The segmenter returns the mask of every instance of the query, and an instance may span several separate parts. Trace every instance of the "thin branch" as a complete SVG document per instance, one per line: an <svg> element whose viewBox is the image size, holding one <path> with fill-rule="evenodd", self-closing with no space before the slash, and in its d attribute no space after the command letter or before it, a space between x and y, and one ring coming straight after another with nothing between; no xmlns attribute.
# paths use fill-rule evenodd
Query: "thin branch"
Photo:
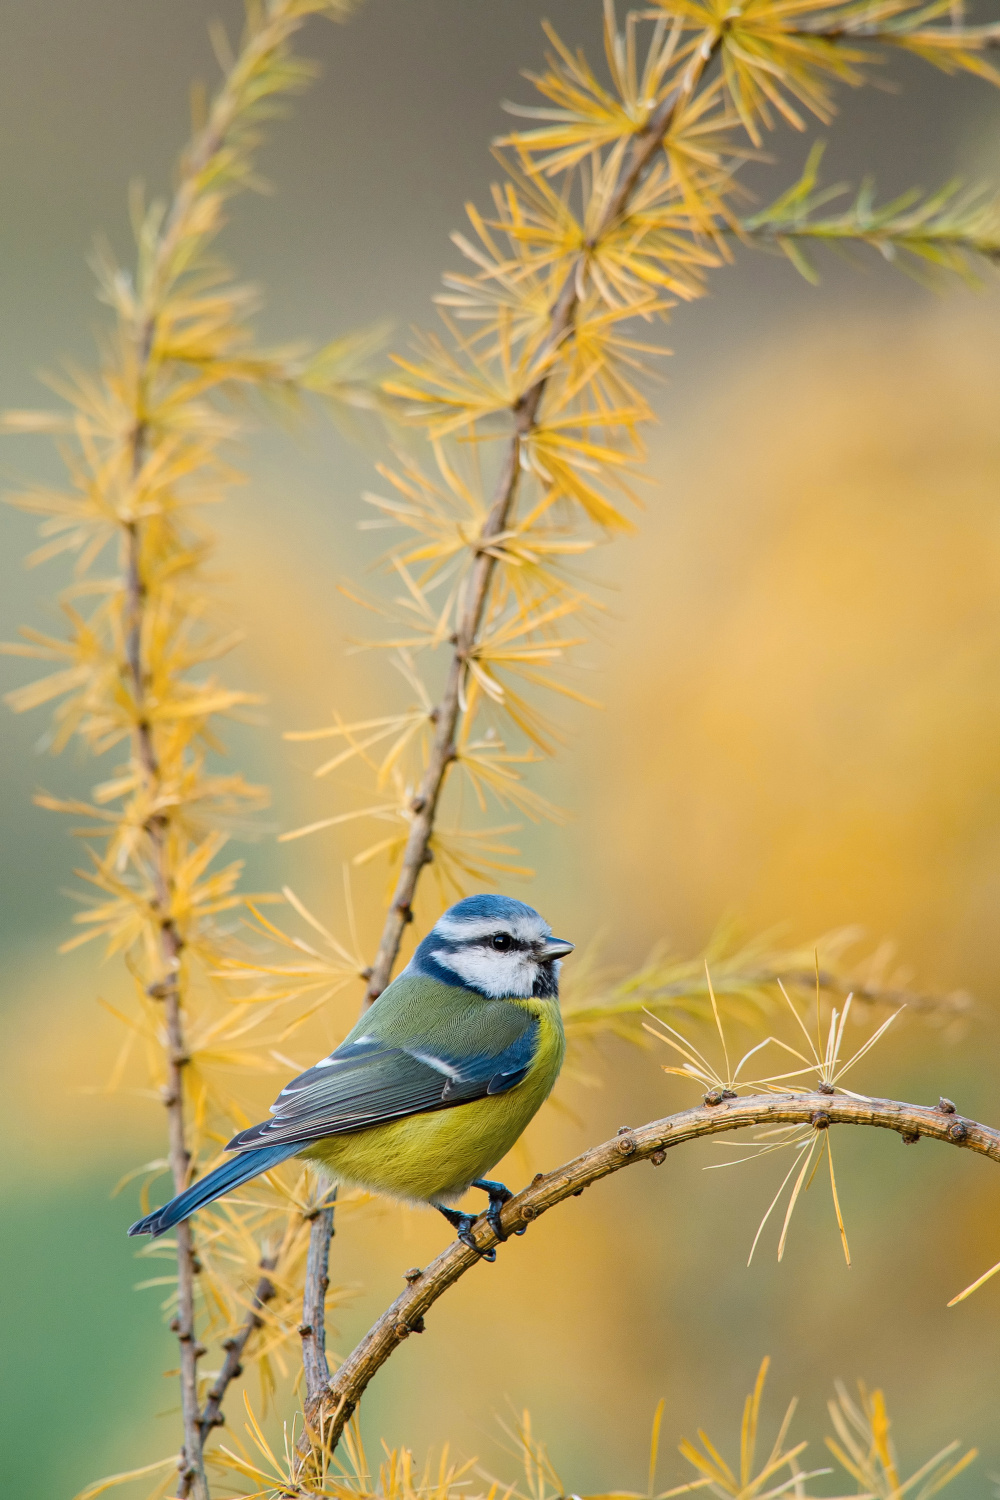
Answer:
<svg viewBox="0 0 1000 1500"><path fill-rule="evenodd" d="M877 250L888 259L897 249L917 254L940 247L964 255L996 262L1000 253L995 234L981 236L966 230L962 225L944 227L902 224L870 225L850 219L846 216L810 221L804 219L764 224L745 219L740 226L742 232L755 238L777 242L792 239L865 244Z"/></svg>
<svg viewBox="0 0 1000 1500"><path fill-rule="evenodd" d="M893 1130L909 1143L922 1136L969 1149L1000 1163L1000 1131L959 1116L948 1100L933 1108L889 1100L814 1093L752 1096L696 1107L633 1129L624 1127L615 1138L593 1147L550 1173L537 1175L531 1185L504 1205L500 1221L506 1235L528 1227L544 1213L627 1165L648 1160L658 1166L672 1147L694 1140L751 1126L810 1125L819 1131L835 1124L870 1126ZM346 1359L321 1398L306 1407L307 1430L314 1436L319 1433L327 1450L332 1452L369 1382L411 1332L422 1331L424 1315L445 1292L480 1261L480 1253L498 1242L484 1215L472 1227L477 1250L455 1241L418 1276L407 1276L408 1285Z"/></svg>
<svg viewBox="0 0 1000 1500"><path fill-rule="evenodd" d="M364 1005L371 1005L389 984L406 925L412 920L412 905L421 871L429 861L436 813L448 771L456 757L456 743L467 664L476 644L496 566L497 550L489 544L507 529L508 519L516 499L523 446L532 431L547 384L544 374L520 399L514 409L514 430L507 447L490 510L482 527L453 642L453 651L443 696L431 714L435 732L422 782L410 805L412 819L397 883L387 912L377 954L369 972ZM690 97L712 53L695 57L680 85L669 94L643 131L637 134L631 155L594 236L598 238L624 213L633 192L655 156L678 108ZM552 356L571 332L585 256L574 261L551 312L545 352ZM309 1261L328 1255L328 1239L319 1218L311 1226ZM304 1321L312 1326L317 1343L325 1342L322 1300Z"/></svg>
<svg viewBox="0 0 1000 1500"><path fill-rule="evenodd" d="M159 323L169 294L180 239L191 232L189 221L203 187L202 177L224 148L245 101L242 96L246 75L297 31L305 17L278 3L251 25L244 46L224 78L203 129L197 133L182 160L180 180L156 237L143 287L143 306L134 328L135 359L132 394L135 423L128 443L132 489L138 490L149 453L149 426L147 418L156 371L154 351ZM184 1070L189 1060L184 1028L181 965L184 941L172 916L173 877L169 848L170 821L167 815L156 811L145 822L160 931L161 974L147 992L164 1004L168 1078L162 1096L168 1119L169 1163L176 1193L187 1188L191 1163L185 1124ZM204 1350L195 1337L195 1281L199 1269L190 1220L177 1227L178 1290L176 1315L172 1323L179 1342L183 1442L180 1494L208 1500L209 1492L203 1456L205 1438L217 1421L227 1379L214 1406L211 1394L204 1415L200 1411L197 1363ZM144 652L144 630L149 581L143 575L143 528L139 521L127 518L123 527L125 586L125 660L134 709L133 752L150 806L161 806L161 773L151 724L152 708L148 701L148 669ZM254 1329L249 1325L243 1345Z"/></svg>
<svg viewBox="0 0 1000 1500"><path fill-rule="evenodd" d="M277 1255L261 1257L260 1265L262 1274L255 1289L251 1304L238 1333L225 1341L226 1359L209 1393L199 1420L202 1446L206 1443L214 1427L223 1425L224 1420L221 1409L229 1384L242 1373L242 1358L250 1338L264 1324L260 1312L276 1294L276 1287L267 1273L275 1268ZM182 1482L178 1494L186 1497L188 1490Z"/></svg>
<svg viewBox="0 0 1000 1500"><path fill-rule="evenodd" d="M184 1101L184 1069L189 1061L184 1033L180 970L183 941L171 915L172 875L167 844L170 824L163 814L153 814L145 825L151 848L151 864L160 929L161 976L147 991L164 1005L167 1048L167 1080L162 1096L168 1123L168 1159L176 1194L188 1186L191 1158L187 1142ZM183 1443L180 1484L181 1494L193 1494L196 1500L208 1500L208 1487L203 1460L203 1435L199 1420L198 1360L202 1351L195 1334L195 1284L198 1266L190 1220L177 1226L177 1311L171 1323L179 1342ZM127 616L126 655L135 711L133 753L142 775L149 804L156 807L160 800L160 769L153 741L147 702L147 677L142 648L146 587L141 570L141 533L138 524L130 521L125 527ZM140 328L137 353L136 411L143 411L155 320L147 317ZM136 484L146 458L146 425L141 416L131 437L131 481Z"/></svg>
<svg viewBox="0 0 1000 1500"><path fill-rule="evenodd" d="M939 49L943 51L970 51L989 50L1000 47L1000 22L976 26L925 27L908 29L905 24L888 25L884 22L850 18L839 24L831 24L822 17L812 24L805 22L790 28L790 34L821 38L835 42L847 39L862 39L883 45L909 45Z"/></svg>
<svg viewBox="0 0 1000 1500"><path fill-rule="evenodd" d="M937 1016L968 1016L975 1008L975 1001L969 993L960 990L938 993L854 981L825 970L791 970L778 966L764 965L741 972L725 982L727 992L736 987L749 989L771 985L781 981L796 988L809 989L818 982L821 991L839 994L850 991L856 1001L897 1009L904 1006L912 1012ZM647 1006L651 1003L702 995L705 991L692 985L689 980L637 990L637 1005Z"/></svg>
<svg viewBox="0 0 1000 1500"><path fill-rule="evenodd" d="M893 1009L904 1007L914 1013L938 1016L968 1016L975 1008L975 1001L968 992L961 990L939 993L868 983L855 983L852 979L846 982L821 968L818 974L813 970L775 972L769 975L762 970L756 981L761 983L776 982L780 977L785 983L806 989L817 982L822 990L842 993L846 989L852 993L854 1000Z"/></svg>
<svg viewBox="0 0 1000 1500"><path fill-rule="evenodd" d="M307 1402L313 1402L329 1388L330 1375L325 1346L325 1300L329 1281L328 1272L330 1243L334 1234L334 1205L337 1191L335 1187L315 1212L310 1232L303 1297L303 1315L300 1329Z"/></svg>
<svg viewBox="0 0 1000 1500"><path fill-rule="evenodd" d="M845 193L845 184L822 188L819 184L819 170L824 148L818 143L810 152L801 177L773 203L731 228L746 240L755 240L782 250L806 279L816 282L816 273L799 246L809 240L834 244L866 244L891 261L903 256L902 265L914 274L950 271L974 283L976 262L996 265L1000 257L1000 212L995 192L967 187L954 180L926 197L912 189L885 203L876 205L874 183L866 179L850 206L836 214L818 212Z"/></svg>
<svg viewBox="0 0 1000 1500"><path fill-rule="evenodd" d="M411 804L412 819L400 872L384 924L378 951L370 975L364 1003L370 1004L383 992L391 977L405 927L412 918L412 904L420 874L429 859L436 812L448 771L456 756L456 738L468 661L474 651L496 566L496 549L488 545L505 531L517 494L523 448L535 425L549 375L545 373L520 398L513 410L514 428L505 453L491 508L483 525L453 642L454 648L444 692L431 716L436 728L423 780ZM697 52L679 85L671 91L636 139L620 180L593 235L597 242L626 211L636 187L654 159L678 110L687 102L715 51ZM571 334L587 255L575 258L551 311L543 355L553 356Z"/></svg>
<svg viewBox="0 0 1000 1500"><path fill-rule="evenodd" d="M406 925L412 920L412 905L421 871L431 858L430 846L437 809L449 769L456 758L456 740L468 661L476 644L496 566L497 550L489 544L504 532L517 495L523 445L532 432L547 383L545 374L520 399L514 409L514 428L502 464L491 508L482 527L453 643L454 647L443 696L431 715L435 731L423 780L411 804L412 819L397 883L387 912L377 954L368 976L364 1005L371 1005L389 984ZM678 109L689 99L712 55L696 55L679 86L670 92L644 130L637 134L630 158L594 235L597 240L623 214L636 187L656 155ZM551 312L545 351L552 356L571 332L585 256L574 261ZM317 1219L311 1228L309 1261L329 1254L324 1225ZM312 1324L317 1345L325 1343L322 1300L304 1322Z"/></svg>

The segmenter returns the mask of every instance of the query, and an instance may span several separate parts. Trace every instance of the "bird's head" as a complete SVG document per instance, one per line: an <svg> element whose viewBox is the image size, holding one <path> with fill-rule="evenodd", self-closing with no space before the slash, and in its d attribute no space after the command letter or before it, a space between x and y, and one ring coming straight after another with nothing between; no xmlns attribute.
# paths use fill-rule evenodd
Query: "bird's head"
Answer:
<svg viewBox="0 0 1000 1500"><path fill-rule="evenodd" d="M446 911L417 948L410 967L450 985L457 983L491 998L519 998L556 996L558 989L558 960L573 950L573 944L553 937L549 926L533 908L517 900L499 895L485 894L462 899Z"/></svg>

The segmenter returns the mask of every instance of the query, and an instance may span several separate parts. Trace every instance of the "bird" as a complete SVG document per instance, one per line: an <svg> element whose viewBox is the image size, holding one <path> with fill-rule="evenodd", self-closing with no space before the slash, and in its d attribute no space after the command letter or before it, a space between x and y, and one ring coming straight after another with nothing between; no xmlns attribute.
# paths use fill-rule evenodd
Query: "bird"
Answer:
<svg viewBox="0 0 1000 1500"><path fill-rule="evenodd" d="M506 1155L549 1094L563 1062L565 1041L558 996L560 962L575 945L552 936L551 928L532 906L497 893L464 897L446 911L417 946L411 959L330 1055L287 1083L272 1106L270 1119L240 1131L225 1147L234 1156L130 1227L127 1234L159 1236L216 1199L294 1156L307 1160L335 1182L438 1209L466 1245L493 1261L495 1249L479 1252L471 1232L476 1216L451 1207L472 1186L488 1194L487 1218L498 1241L505 1239L500 1214L512 1191L485 1175Z"/></svg>

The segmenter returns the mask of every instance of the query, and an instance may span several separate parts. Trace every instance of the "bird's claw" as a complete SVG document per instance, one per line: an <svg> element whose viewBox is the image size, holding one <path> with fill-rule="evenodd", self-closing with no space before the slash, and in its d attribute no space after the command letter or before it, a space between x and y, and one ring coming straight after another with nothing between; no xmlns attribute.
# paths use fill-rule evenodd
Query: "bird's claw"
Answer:
<svg viewBox="0 0 1000 1500"><path fill-rule="evenodd" d="M511 1232L520 1236L526 1232L527 1224L510 1231L503 1226L501 1217L503 1206L515 1196L504 1184L487 1179L475 1179L471 1185L485 1191L490 1198L485 1217L498 1243L504 1243ZM496 1260L496 1251L493 1246L483 1250L477 1245L472 1231L477 1220L476 1216L447 1208L439 1204L434 1204L456 1229L458 1239L483 1259L491 1262Z"/></svg>
<svg viewBox="0 0 1000 1500"><path fill-rule="evenodd" d="M471 1215L463 1215L464 1222L458 1229L458 1239L483 1259L492 1262L496 1260L496 1250L492 1247L481 1249L477 1244L472 1231L476 1221L475 1217Z"/></svg>
<svg viewBox="0 0 1000 1500"><path fill-rule="evenodd" d="M476 1216L445 1208L441 1205L435 1205L438 1209L448 1220L456 1230L458 1240L476 1253L481 1258L491 1262L496 1260L496 1250L492 1247L483 1250L478 1246L472 1233L476 1220Z"/></svg>
<svg viewBox="0 0 1000 1500"><path fill-rule="evenodd" d="M502 1205L498 1200L491 1200L486 1212L486 1218L496 1237L499 1242L505 1242L508 1233L503 1229L500 1217Z"/></svg>
<svg viewBox="0 0 1000 1500"><path fill-rule="evenodd" d="M489 1204L485 1215L498 1241L505 1242L511 1232L503 1227L501 1217L503 1206L515 1196L504 1184L487 1179L477 1179L471 1184L489 1194ZM523 1234L527 1226L512 1231L516 1234Z"/></svg>

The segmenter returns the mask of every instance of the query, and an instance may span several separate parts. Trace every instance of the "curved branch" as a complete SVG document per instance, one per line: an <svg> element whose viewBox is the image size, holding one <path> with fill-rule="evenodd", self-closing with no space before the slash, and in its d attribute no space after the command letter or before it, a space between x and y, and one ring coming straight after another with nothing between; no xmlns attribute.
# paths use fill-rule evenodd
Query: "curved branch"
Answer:
<svg viewBox="0 0 1000 1500"><path fill-rule="evenodd" d="M816 1093L776 1094L718 1100L635 1128L623 1127L615 1138L593 1147L550 1173L540 1174L502 1209L501 1222L506 1233L525 1228L547 1211L619 1169L647 1159L658 1166L669 1149L689 1141L750 1126L809 1125L821 1130L835 1124L870 1126L894 1130L910 1143L924 1136L969 1149L1000 1162L1000 1131L961 1117L947 1099L934 1108L893 1101ZM480 1260L477 1252L456 1241L421 1273L407 1273L408 1288L386 1310L344 1362L322 1396L306 1405L307 1430L331 1452L370 1381L409 1333L422 1331L424 1316L436 1301ZM496 1244L496 1237L483 1215L472 1229L479 1252Z"/></svg>

